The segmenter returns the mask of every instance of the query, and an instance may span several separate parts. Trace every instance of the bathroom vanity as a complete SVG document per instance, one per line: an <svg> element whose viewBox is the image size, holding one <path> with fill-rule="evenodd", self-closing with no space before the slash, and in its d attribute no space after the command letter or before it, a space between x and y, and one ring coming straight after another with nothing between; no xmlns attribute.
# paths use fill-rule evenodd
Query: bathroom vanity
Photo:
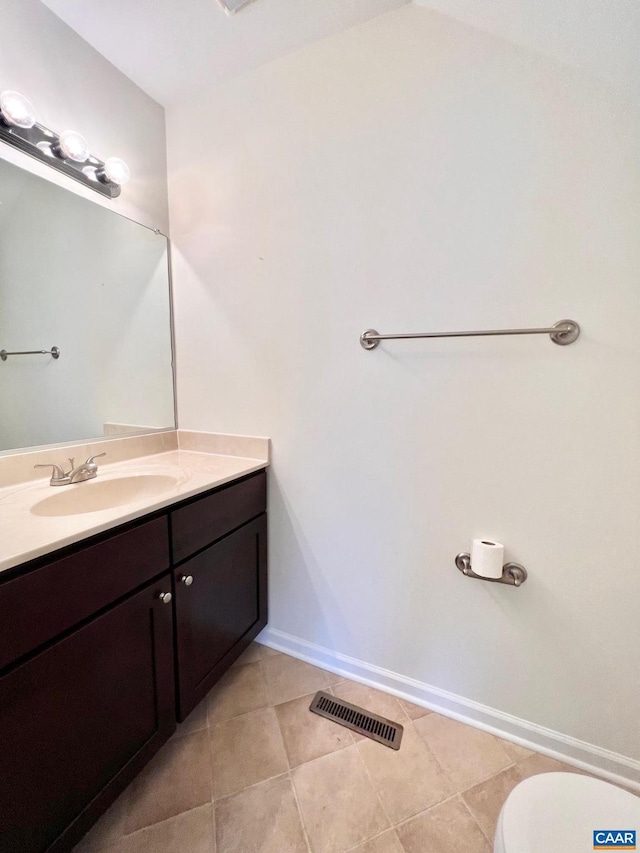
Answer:
<svg viewBox="0 0 640 853"><path fill-rule="evenodd" d="M254 459L248 473L215 487L181 499L182 485L160 508L144 514L137 505L136 518L109 526L96 534L0 572L0 725L2 733L0 788L0 851L17 853L69 851L155 753L267 622L267 558L266 473ZM92 488L84 484L64 488Z"/></svg>
<svg viewBox="0 0 640 853"><path fill-rule="evenodd" d="M3 402L0 443L0 853L59 853L70 850L165 742L267 622L266 472L269 459L269 440L176 430L168 251L168 238L4 160L0 165L3 338L0 342L0 398ZM39 469L53 465L50 482Z"/></svg>

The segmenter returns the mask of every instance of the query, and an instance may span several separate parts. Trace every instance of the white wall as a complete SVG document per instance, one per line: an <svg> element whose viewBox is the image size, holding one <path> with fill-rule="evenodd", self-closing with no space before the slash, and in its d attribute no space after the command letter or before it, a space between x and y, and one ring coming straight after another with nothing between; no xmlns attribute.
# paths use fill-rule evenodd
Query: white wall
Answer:
<svg viewBox="0 0 640 853"><path fill-rule="evenodd" d="M2 0L0 7L0 27L2 31L2 49L0 53L0 90L15 89L26 95L33 102L40 122L58 132L71 128L81 133L87 138L93 152L102 159L112 156L122 157L130 166L132 178L117 201L108 200L64 175L2 143L0 147L0 156L63 185L69 189L147 225L168 233L165 130L163 109L89 45L38 0Z"/></svg>
<svg viewBox="0 0 640 853"><path fill-rule="evenodd" d="M180 421L182 428L271 435L271 624L273 628L638 760L640 579L634 557L640 523L640 393L639 182L640 117L636 108L595 79L418 6L407 6L255 71L168 112L169 180L176 308ZM394 342L367 353L358 344L359 333L371 325L384 332L536 326L569 317L583 325L579 342L563 349L542 338ZM522 590L465 579L453 566L453 557L480 534L506 542L508 558L526 565L531 577Z"/></svg>

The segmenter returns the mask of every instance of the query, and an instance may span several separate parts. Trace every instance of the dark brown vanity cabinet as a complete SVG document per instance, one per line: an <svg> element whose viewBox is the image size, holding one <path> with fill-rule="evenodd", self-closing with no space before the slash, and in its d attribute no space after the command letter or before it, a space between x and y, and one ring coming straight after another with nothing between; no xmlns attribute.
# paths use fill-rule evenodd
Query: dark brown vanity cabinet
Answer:
<svg viewBox="0 0 640 853"><path fill-rule="evenodd" d="M68 852L176 729L176 717L182 720L266 623L266 474L261 472L106 534L0 576L0 853L59 853Z"/></svg>
<svg viewBox="0 0 640 853"><path fill-rule="evenodd" d="M173 700L172 617L169 609L155 595L160 586L154 583L6 674L0 681L0 729L2 733L0 795L0 849L14 853L69 849L170 735L175 727Z"/></svg>
<svg viewBox="0 0 640 853"><path fill-rule="evenodd" d="M85 548L0 585L0 643L6 664L7 649L21 656L0 673L0 851L15 853L69 850L175 729L174 699L173 612L159 596L170 588L167 518L159 519ZM149 584L148 579L164 570L164 574Z"/></svg>
<svg viewBox="0 0 640 853"><path fill-rule="evenodd" d="M266 623L266 514L246 524L184 563L174 573L176 593L176 623L178 666L179 719L184 719Z"/></svg>
<svg viewBox="0 0 640 853"><path fill-rule="evenodd" d="M174 563L186 557L174 570L178 688L178 719L183 720L267 622L267 561L266 474L261 473L172 512L171 523Z"/></svg>

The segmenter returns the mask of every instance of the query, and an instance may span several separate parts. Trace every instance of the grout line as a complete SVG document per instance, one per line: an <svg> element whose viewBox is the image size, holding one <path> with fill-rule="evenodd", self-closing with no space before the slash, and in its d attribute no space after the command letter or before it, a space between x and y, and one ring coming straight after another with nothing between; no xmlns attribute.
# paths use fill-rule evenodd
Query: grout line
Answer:
<svg viewBox="0 0 640 853"><path fill-rule="evenodd" d="M267 698L269 702L272 707L276 704L273 699L271 688L270 681L267 674L263 658L263 660L258 661L260 668L266 687L266 692Z"/></svg>
<svg viewBox="0 0 640 853"><path fill-rule="evenodd" d="M274 707L303 698L310 695L314 695L319 691L327 692L328 688L324 686L314 688L310 689L305 689L303 692L279 701L272 701L272 707Z"/></svg>
<svg viewBox="0 0 640 853"><path fill-rule="evenodd" d="M421 816L440 806L453 800L457 797L462 797L458 792L444 798L438 802L433 804L427 808L422 810L411 816L397 823L392 827L396 830L415 820Z"/></svg>
<svg viewBox="0 0 640 853"><path fill-rule="evenodd" d="M211 813L213 836L213 853L217 853L217 824L216 807L214 797L214 773L213 750L212 740L210 730L208 716L208 700L211 690L203 699L206 703L205 707L207 723L207 739L209 755L210 779L210 791Z"/></svg>
<svg viewBox="0 0 640 853"><path fill-rule="evenodd" d="M409 821L420 814L454 797L460 793L456 791L436 802L432 803L429 807L420 809L416 812L401 821L395 823L390 820L390 826L393 828ZM442 774L447 782L451 782L449 775L442 769ZM368 739L364 738L356 743L366 743ZM426 743L427 752L435 759ZM377 791L376 785L368 774L370 779L375 790ZM368 773L368 769L366 766L366 762L362 759L366 769ZM440 768L439 764L436 760L436 765ZM411 726L415 729L412 722ZM383 810L386 812L383 805Z"/></svg>
<svg viewBox="0 0 640 853"><path fill-rule="evenodd" d="M302 809L301 809L297 793L290 769L287 774L293 794L299 818L306 844L308 853L312 853L311 845L303 815Z"/></svg>
<svg viewBox="0 0 640 853"><path fill-rule="evenodd" d="M221 725L249 716L249 715L271 709L275 709L274 705L267 705L261 706L224 719L216 720L212 720L208 725L209 730Z"/></svg>
<svg viewBox="0 0 640 853"><path fill-rule="evenodd" d="M457 793L462 793L493 778L501 773L518 765L518 760L512 759L509 764L481 778L462 789L457 791ZM420 728L414 725L415 730L428 749L438 766L449 781L453 783L452 773L447 770L438 758L435 752L430 745L426 737L421 733ZM512 757L507 753L510 759Z"/></svg>
<svg viewBox="0 0 640 853"><path fill-rule="evenodd" d="M222 802L222 801L238 795L265 783L285 776L290 771L284 771L251 784L239 789L215 798L213 799L213 803L216 804Z"/></svg>
<svg viewBox="0 0 640 853"><path fill-rule="evenodd" d="M383 830L379 833L375 835L363 842L360 842L354 846L347 849L344 853L352 853L362 846L367 845L371 842L381 838L384 834L389 833L393 833L401 847L404 851L404 848L397 834L395 826L391 827Z"/></svg>
<svg viewBox="0 0 640 853"><path fill-rule="evenodd" d="M286 745L284 736L278 715L273 705L269 708L273 711L273 716L275 717L276 725L283 753L284 753L287 764L287 772L289 772L291 768L291 762L288 751Z"/></svg>
<svg viewBox="0 0 640 853"><path fill-rule="evenodd" d="M452 783L451 774L446 769L436 755L429 743L426 737L422 735L419 727L415 725L415 720L414 723L414 728L419 737L426 747L430 754L433 758L437 766L441 771L449 782Z"/></svg>
<svg viewBox="0 0 640 853"><path fill-rule="evenodd" d="M264 686L265 693L267 701L270 707L273 707L273 705L269 683L263 660L257 660L258 669L262 682Z"/></svg>
<svg viewBox="0 0 640 853"><path fill-rule="evenodd" d="M477 827L478 827L480 831L482 836L486 839L489 844L493 845L494 839L488 837L471 811L463 796L460 794L460 798L464 807Z"/></svg>
<svg viewBox="0 0 640 853"><path fill-rule="evenodd" d="M410 723L413 724L413 721L405 709L402 702L398 697L393 697L400 710L400 718L398 722L405 727ZM372 688L370 689L376 690L376 688ZM403 721L402 716L405 716ZM380 693L382 691L375 691Z"/></svg>
<svg viewBox="0 0 640 853"><path fill-rule="evenodd" d="M513 768L517 768L519 764L518 760L513 760L510 764L502 768L495 772L490 774L455 792L461 795L469 791L477 786L485 783L506 771ZM425 745L445 777L452 785L452 787L459 787L453 784L453 779L451 774L441 763L432 749L427 739L423 736L418 727L414 726L417 733ZM444 800L439 802L446 802Z"/></svg>
<svg viewBox="0 0 640 853"><path fill-rule="evenodd" d="M118 839L110 843L105 847L101 846L95 849L95 853L106 853L110 850L112 846L116 846L123 840L132 838L137 835L146 831L149 829L174 820L196 810L209 806L213 807L213 804L210 800L209 802L201 803L188 808L178 813L138 828L129 833L124 834Z"/></svg>
<svg viewBox="0 0 640 853"><path fill-rule="evenodd" d="M382 813L386 819L388 824L387 829L392 828L393 824L382 801L382 799L379 793L376 785L375 785L364 760L360 752L359 745L361 741L354 744L356 753L377 799L381 809ZM367 842L369 839L365 839Z"/></svg>
<svg viewBox="0 0 640 853"><path fill-rule="evenodd" d="M212 853L217 853L218 844L217 841L217 825L215 804L212 799L210 804L211 808L212 839L213 841Z"/></svg>
<svg viewBox="0 0 640 853"><path fill-rule="evenodd" d="M477 780L463 788L458 790L458 793L462 794L467 792L479 785L481 785L500 775L500 774L517 766L517 763L512 763Z"/></svg>

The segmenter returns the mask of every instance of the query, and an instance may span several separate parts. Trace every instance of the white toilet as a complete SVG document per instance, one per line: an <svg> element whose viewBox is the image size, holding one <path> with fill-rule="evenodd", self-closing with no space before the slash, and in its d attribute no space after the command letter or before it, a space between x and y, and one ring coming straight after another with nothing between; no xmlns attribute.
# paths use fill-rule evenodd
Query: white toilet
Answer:
<svg viewBox="0 0 640 853"><path fill-rule="evenodd" d="M527 778L513 789L502 807L497 826L494 847L495 853L587 853L595 848L594 832L600 830L635 831L640 842L640 798L622 789L601 780L573 773L551 772Z"/></svg>

